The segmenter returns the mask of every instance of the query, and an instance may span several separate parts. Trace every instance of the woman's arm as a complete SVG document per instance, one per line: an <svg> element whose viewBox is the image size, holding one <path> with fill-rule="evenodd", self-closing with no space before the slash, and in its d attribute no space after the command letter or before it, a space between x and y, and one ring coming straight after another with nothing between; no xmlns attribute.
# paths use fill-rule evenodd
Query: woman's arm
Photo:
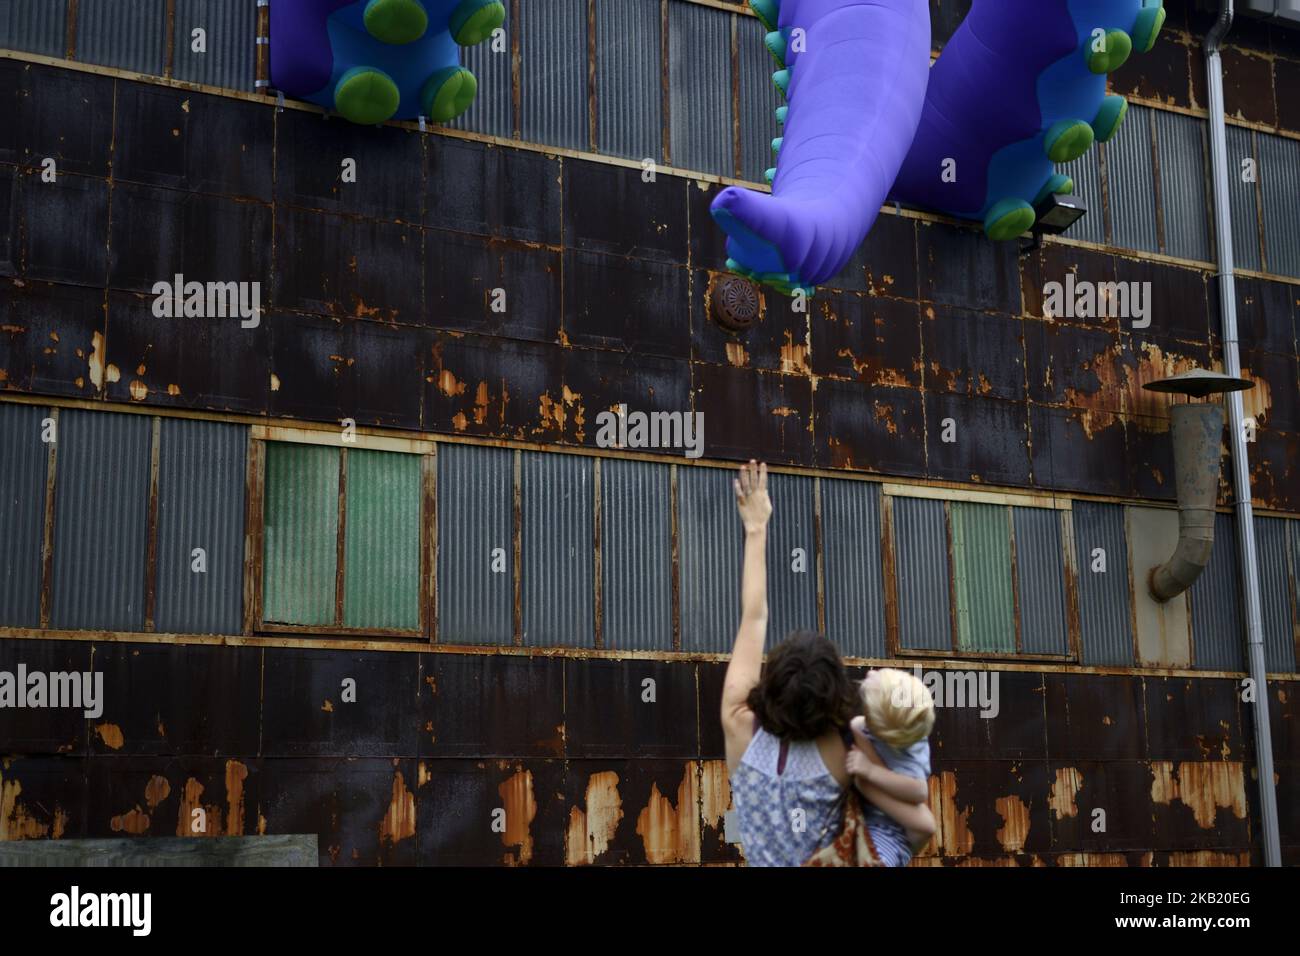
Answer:
<svg viewBox="0 0 1300 956"><path fill-rule="evenodd" d="M737 504L745 534L741 590L741 619L723 686L721 715L729 771L734 771L751 740L753 716L747 704L748 695L760 678L768 614L766 579L766 531L772 508L768 494L766 466L753 462L741 466L738 479L734 482Z"/></svg>
<svg viewBox="0 0 1300 956"><path fill-rule="evenodd" d="M854 782L860 794L902 827L914 848L918 849L926 844L934 835L937 828L931 811L925 803L909 803L896 799L875 786L855 777Z"/></svg>

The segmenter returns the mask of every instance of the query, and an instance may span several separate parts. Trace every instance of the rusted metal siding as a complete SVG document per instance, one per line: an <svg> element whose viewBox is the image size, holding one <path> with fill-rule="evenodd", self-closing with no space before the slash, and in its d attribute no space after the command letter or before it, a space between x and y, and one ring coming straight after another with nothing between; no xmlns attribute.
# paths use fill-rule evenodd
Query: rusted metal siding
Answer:
<svg viewBox="0 0 1300 956"><path fill-rule="evenodd" d="M344 626L414 630L420 627L422 459L419 455L348 449L344 557Z"/></svg>
<svg viewBox="0 0 1300 956"><path fill-rule="evenodd" d="M48 408L0 403L0 487L0 625L34 627L40 625L43 566L42 555L47 475L50 446L42 440L42 422L50 413Z"/></svg>
<svg viewBox="0 0 1300 956"><path fill-rule="evenodd" d="M1255 150L1255 134L1251 130L1229 125L1226 129L1229 195L1232 224L1234 265L1239 268L1258 269L1262 267L1257 214L1258 204L1257 197L1258 185L1256 181L1244 181L1245 174L1244 162L1249 159L1256 174L1255 179L1262 175Z"/></svg>
<svg viewBox="0 0 1300 956"><path fill-rule="evenodd" d="M948 541L944 501L899 497L892 501L898 612L898 639L901 648L942 650L952 648L952 635Z"/></svg>
<svg viewBox="0 0 1300 956"><path fill-rule="evenodd" d="M25 51L50 56L61 57L65 53L66 37L67 0L9 0L0 9L0 48Z"/></svg>
<svg viewBox="0 0 1300 956"><path fill-rule="evenodd" d="M79 0L77 16L76 57L79 61L104 65L142 73L162 75L165 67L166 29L165 0L133 0L125 3L120 0Z"/></svg>
<svg viewBox="0 0 1300 956"><path fill-rule="evenodd" d="M669 71L671 158L674 167L728 174L734 169L732 132L733 124L731 69L731 15L702 5L670 0L668 9L669 37Z"/></svg>
<svg viewBox="0 0 1300 956"><path fill-rule="evenodd" d="M769 631L775 641L795 630L818 631L817 592L817 548L814 506L814 479L802 476L777 474L769 476L769 493L774 507L768 535ZM722 601L730 596L725 589L714 598ZM733 585L733 591L740 584L738 579Z"/></svg>
<svg viewBox="0 0 1300 956"><path fill-rule="evenodd" d="M681 561L681 650L722 653L730 651L739 622L739 590L743 545L742 529L736 511L732 471L691 467L681 469L678 476L679 542Z"/></svg>
<svg viewBox="0 0 1300 956"><path fill-rule="evenodd" d="M160 422L155 629L162 632L238 634L242 629L247 428L243 426L165 417ZM203 548L206 571L194 571L194 549Z"/></svg>
<svg viewBox="0 0 1300 956"><path fill-rule="evenodd" d="M1072 178L1075 187L1073 193L1084 201L1089 212L1066 231L1065 236L1098 243L1106 242L1105 215L1099 163L1100 150L1092 149L1071 163L1059 165L1059 171Z"/></svg>
<svg viewBox="0 0 1300 956"><path fill-rule="evenodd" d="M1125 121L1114 138L1104 148L1113 244L1149 251L1159 251L1152 166L1154 159L1152 147L1151 109L1132 105Z"/></svg>
<svg viewBox="0 0 1300 956"><path fill-rule="evenodd" d="M881 553L880 494L878 485L870 482L821 479L821 488L825 589L826 635L837 644L845 656L886 657L886 641Z"/></svg>
<svg viewBox="0 0 1300 956"><path fill-rule="evenodd" d="M596 71L597 149L603 153L635 159L651 159L658 163L662 156L661 25L660 0L596 0Z"/></svg>
<svg viewBox="0 0 1300 956"><path fill-rule="evenodd" d="M249 91L254 88L255 74L257 9L255 0L176 0L173 46L174 52L173 75L179 79L232 89ZM206 53L193 51L193 32L197 27L206 30Z"/></svg>
<svg viewBox="0 0 1300 956"><path fill-rule="evenodd" d="M65 409L59 416L55 495L53 566L53 589L50 622L52 627L140 631L145 624L145 576L150 488L151 424L149 417Z"/></svg>
<svg viewBox="0 0 1300 956"><path fill-rule="evenodd" d="M1134 661L1134 644L1124 512L1123 506L1093 502L1075 501L1072 513L1079 591L1080 648L1081 663L1092 666L1131 665ZM1103 559L1105 571L1093 570L1094 566L1100 568Z"/></svg>
<svg viewBox="0 0 1300 956"><path fill-rule="evenodd" d="M320 446L268 442L266 449L264 519L263 614L264 621L315 626L331 625L335 622L336 596L339 478L339 449Z"/></svg>
<svg viewBox="0 0 1300 956"><path fill-rule="evenodd" d="M1154 110L1159 166L1161 205L1164 226L1165 252L1170 255L1205 261L1213 259L1210 237L1207 192L1208 173L1205 140L1206 123L1201 119L1161 110Z"/></svg>
<svg viewBox="0 0 1300 956"><path fill-rule="evenodd" d="M954 585L956 599L958 647L965 650L1011 652L1016 649L1015 611L1011 576L1010 523L1007 507L952 501L950 508Z"/></svg>
<svg viewBox="0 0 1300 956"><path fill-rule="evenodd" d="M545 4L525 2L519 6L521 110L521 132L524 140L574 149L587 149L589 144L587 79L587 0L549 0Z"/></svg>
<svg viewBox="0 0 1300 956"><path fill-rule="evenodd" d="M1065 655L1069 649L1065 578L1060 513L1053 509L1012 507L1012 517L1014 528L1016 573L1018 584L1019 619L1022 650L1027 653Z"/></svg>
<svg viewBox="0 0 1300 956"><path fill-rule="evenodd" d="M1300 278L1300 142L1273 135L1260 133L1259 138L1261 167L1260 172L1264 201L1264 227L1268 272Z"/></svg>
<svg viewBox="0 0 1300 956"><path fill-rule="evenodd" d="M522 640L526 646L594 646L594 501L593 460L579 456L524 452L522 456L521 491Z"/></svg>
<svg viewBox="0 0 1300 956"><path fill-rule="evenodd" d="M764 171L776 164L771 149L771 140L781 134L774 112L781 103L780 95L771 79L777 67L763 43L765 29L760 21L752 17L738 17L737 22L740 114L739 118L741 154L740 176L754 182L764 182Z"/></svg>
<svg viewBox="0 0 1300 956"><path fill-rule="evenodd" d="M1208 566L1189 590L1194 665L1200 669L1225 670L1243 670L1245 666L1242 605L1235 522L1232 516L1218 513L1215 518L1214 541Z"/></svg>
<svg viewBox="0 0 1300 956"><path fill-rule="evenodd" d="M601 460L601 554L603 647L616 649L671 650L673 645L671 489L670 466L655 463L605 459Z"/></svg>
<svg viewBox="0 0 1300 956"><path fill-rule="evenodd" d="M474 75L478 83L477 96L467 111L447 125L451 128L480 132L488 135L506 138L513 136L514 124L512 100L513 60L508 37L512 26L509 20L509 5L507 4L507 22L502 26L508 35L503 49L493 50L494 40L490 38L482 43L461 49L461 61Z"/></svg>
<svg viewBox="0 0 1300 956"><path fill-rule="evenodd" d="M1278 518L1256 517L1255 522L1260 580L1262 623L1267 671L1291 673L1296 672L1294 611L1293 604L1295 591L1288 553L1289 541L1288 526L1296 522Z"/></svg>
<svg viewBox="0 0 1300 956"><path fill-rule="evenodd" d="M440 445L437 456L438 542L437 573L438 642L448 644L510 644L513 639L513 452L504 449L457 444Z"/></svg>

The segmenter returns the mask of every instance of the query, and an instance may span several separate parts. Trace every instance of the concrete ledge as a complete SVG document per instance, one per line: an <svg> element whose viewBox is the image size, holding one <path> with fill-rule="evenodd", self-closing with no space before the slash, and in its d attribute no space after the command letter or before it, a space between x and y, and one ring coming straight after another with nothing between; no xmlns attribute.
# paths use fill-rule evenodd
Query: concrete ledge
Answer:
<svg viewBox="0 0 1300 956"><path fill-rule="evenodd" d="M249 867L316 867L319 861L317 835L311 834L250 837L188 838L178 837L9 841L0 843L0 867Z"/></svg>

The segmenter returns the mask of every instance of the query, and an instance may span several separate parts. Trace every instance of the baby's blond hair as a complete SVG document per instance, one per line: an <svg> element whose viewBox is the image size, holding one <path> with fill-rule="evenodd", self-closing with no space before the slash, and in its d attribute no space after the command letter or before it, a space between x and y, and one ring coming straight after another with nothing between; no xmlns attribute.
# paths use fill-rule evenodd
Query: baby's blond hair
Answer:
<svg viewBox="0 0 1300 956"><path fill-rule="evenodd" d="M929 736L935 720L933 697L923 683L913 674L893 668L883 668L876 671L879 680L873 683L861 682L861 692L865 718L872 735L883 742L897 748L907 747Z"/></svg>

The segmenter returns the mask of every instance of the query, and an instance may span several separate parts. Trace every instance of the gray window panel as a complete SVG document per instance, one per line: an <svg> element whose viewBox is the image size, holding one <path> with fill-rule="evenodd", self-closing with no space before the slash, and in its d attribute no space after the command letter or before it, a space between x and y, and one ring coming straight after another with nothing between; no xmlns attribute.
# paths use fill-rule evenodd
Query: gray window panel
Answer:
<svg viewBox="0 0 1300 956"><path fill-rule="evenodd" d="M897 496L893 501L893 528L897 590L899 645L905 649L947 650L953 648L950 590L949 550L944 501Z"/></svg>
<svg viewBox="0 0 1300 956"><path fill-rule="evenodd" d="M645 650L671 650L673 638L672 593L671 475L669 465L647 462L602 459L601 472L602 637L605 648Z"/></svg>
<svg viewBox="0 0 1300 956"><path fill-rule="evenodd" d="M886 653L884 598L881 558L880 499L879 486L871 482L823 479L821 485L825 577L826 634L846 656L882 658Z"/></svg>
<svg viewBox="0 0 1300 956"><path fill-rule="evenodd" d="M528 646L594 646L594 490L593 460L582 456L526 452L522 456L521 494L522 616L523 643Z"/></svg>
<svg viewBox="0 0 1300 956"><path fill-rule="evenodd" d="M672 0L669 6L669 73L671 144L671 163L674 167L723 175L734 175L730 50L730 28L732 15L703 5Z"/></svg>
<svg viewBox="0 0 1300 956"><path fill-rule="evenodd" d="M725 653L730 651L739 622L739 594L743 544L743 533L736 508L733 486L734 471L714 468L682 467L678 471L679 547L681 583L681 650L687 651Z"/></svg>
<svg viewBox="0 0 1300 956"><path fill-rule="evenodd" d="M1102 503L1075 501L1072 513L1079 591L1081 662L1086 665L1131 665L1134 661L1134 643L1124 511L1122 506Z"/></svg>
<svg viewBox="0 0 1300 956"><path fill-rule="evenodd" d="M1193 659L1197 668L1215 670L1245 670L1245 659L1242 640L1243 629L1242 600L1234 519L1231 515L1217 514L1215 518L1215 539L1208 565L1189 591L1192 619Z"/></svg>
<svg viewBox="0 0 1300 956"><path fill-rule="evenodd" d="M662 158L661 19L659 0L596 0L596 70L597 146L601 153L635 159L651 159L658 163Z"/></svg>
<svg viewBox="0 0 1300 956"><path fill-rule="evenodd" d="M1065 573L1062 542L1060 513L1052 509L1014 507L1012 512L1015 540L1015 549L1022 649L1025 653L1064 655L1069 649L1065 586Z"/></svg>
<svg viewBox="0 0 1300 956"><path fill-rule="evenodd" d="M0 626L39 627L43 566L42 558L46 487L50 446L43 439L43 423L50 415L50 410L39 406L0 404L0 543Z"/></svg>
<svg viewBox="0 0 1300 956"><path fill-rule="evenodd" d="M513 452L505 449L455 444L439 444L437 452L437 641L444 644L513 644L514 575L513 524Z"/></svg>

